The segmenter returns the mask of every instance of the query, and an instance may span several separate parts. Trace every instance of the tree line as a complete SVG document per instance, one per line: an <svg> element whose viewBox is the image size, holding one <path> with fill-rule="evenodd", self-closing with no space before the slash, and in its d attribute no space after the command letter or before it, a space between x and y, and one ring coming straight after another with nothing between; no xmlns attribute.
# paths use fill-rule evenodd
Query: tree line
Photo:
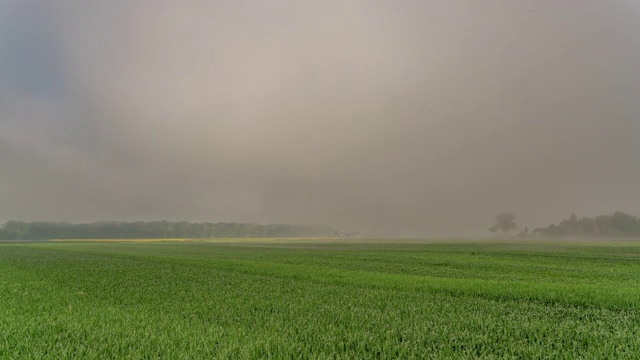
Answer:
<svg viewBox="0 0 640 360"><path fill-rule="evenodd" d="M151 238L241 238L264 237L321 237L334 236L337 232L330 227L310 225L273 224L266 225L251 223L227 223L223 222L213 223L207 222L199 223L162 221L144 222L125 222L107 221L79 224L74 224L67 222L31 222L9 221L0 226L0 240L36 240L59 239L117 239L134 238L138 239Z"/></svg>
<svg viewBox="0 0 640 360"><path fill-rule="evenodd" d="M611 215L602 215L594 217L586 217L578 218L573 212L570 217L563 220L557 224L553 223L546 227L537 228L530 232L526 226L517 236L536 236L559 237L640 237L640 218L633 215L618 211ZM518 227L515 221L515 216L511 213L502 213L497 216L494 225L489 228L489 231L494 232L502 231L506 235L511 231Z"/></svg>
<svg viewBox="0 0 640 360"><path fill-rule="evenodd" d="M569 236L584 237L640 237L640 219L636 216L619 211L611 215L602 215L594 217L584 217L578 218L573 212L569 218L560 221L557 225L553 223L547 227L534 230L544 236L555 237L565 237Z"/></svg>

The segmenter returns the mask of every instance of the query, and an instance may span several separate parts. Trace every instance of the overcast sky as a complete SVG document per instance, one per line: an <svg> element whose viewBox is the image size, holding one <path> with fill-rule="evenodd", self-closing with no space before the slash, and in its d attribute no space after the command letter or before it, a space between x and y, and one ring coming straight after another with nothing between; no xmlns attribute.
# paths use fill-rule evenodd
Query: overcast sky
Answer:
<svg viewBox="0 0 640 360"><path fill-rule="evenodd" d="M90 1L0 0L0 220L65 220L76 222L103 220L163 220L310 223L383 235L483 236L499 212L512 211L521 226L546 226L570 215L591 216L621 210L640 216L640 1L579 0L327 1L320 0L204 1L190 0Z"/></svg>

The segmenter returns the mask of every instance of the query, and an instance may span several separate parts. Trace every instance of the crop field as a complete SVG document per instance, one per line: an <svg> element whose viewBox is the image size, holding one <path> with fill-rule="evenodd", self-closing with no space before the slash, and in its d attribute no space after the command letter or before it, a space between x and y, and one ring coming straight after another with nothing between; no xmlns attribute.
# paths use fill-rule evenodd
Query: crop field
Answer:
<svg viewBox="0 0 640 360"><path fill-rule="evenodd" d="M333 239L257 240L92 242L86 241L15 243L0 244L0 358L16 359L105 358L186 359L320 358L388 359L463 358L640 358L640 241L520 241L516 240L448 241L338 240Z"/></svg>

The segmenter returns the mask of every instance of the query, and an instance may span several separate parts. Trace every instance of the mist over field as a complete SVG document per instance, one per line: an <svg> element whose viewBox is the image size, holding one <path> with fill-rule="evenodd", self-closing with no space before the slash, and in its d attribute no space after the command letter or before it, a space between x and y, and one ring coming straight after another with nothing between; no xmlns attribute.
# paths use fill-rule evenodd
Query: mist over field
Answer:
<svg viewBox="0 0 640 360"><path fill-rule="evenodd" d="M316 224L379 235L483 236L499 212L513 212L520 226L544 226L570 215L591 216L619 211L640 215L640 7L634 0L482 1L199 1L195 0L79 1L0 0L0 215L0 220L137 221L170 220Z"/></svg>

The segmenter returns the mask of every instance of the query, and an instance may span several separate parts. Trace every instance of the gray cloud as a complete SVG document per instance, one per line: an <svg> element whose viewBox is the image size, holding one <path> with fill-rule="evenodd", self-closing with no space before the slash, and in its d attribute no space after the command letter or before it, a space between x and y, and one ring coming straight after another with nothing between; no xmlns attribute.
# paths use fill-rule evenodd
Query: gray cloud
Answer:
<svg viewBox="0 0 640 360"><path fill-rule="evenodd" d="M23 93L13 80L0 83L0 164L6 170L0 185L0 218L88 221L101 219L144 220L148 219L317 223L383 234L482 235L497 212L514 211L523 225L545 225L573 212L588 216L618 210L640 214L640 146L640 110L636 98L640 90L638 23L640 8L633 1L606 3L598 1L483 1L434 2L240 1L184 1L51 2L43 12L40 2L5 2L0 8L7 18L17 11L46 14L47 27L19 24L13 41L28 32L47 32L46 43L55 64L56 76L63 76L64 94Z"/></svg>

